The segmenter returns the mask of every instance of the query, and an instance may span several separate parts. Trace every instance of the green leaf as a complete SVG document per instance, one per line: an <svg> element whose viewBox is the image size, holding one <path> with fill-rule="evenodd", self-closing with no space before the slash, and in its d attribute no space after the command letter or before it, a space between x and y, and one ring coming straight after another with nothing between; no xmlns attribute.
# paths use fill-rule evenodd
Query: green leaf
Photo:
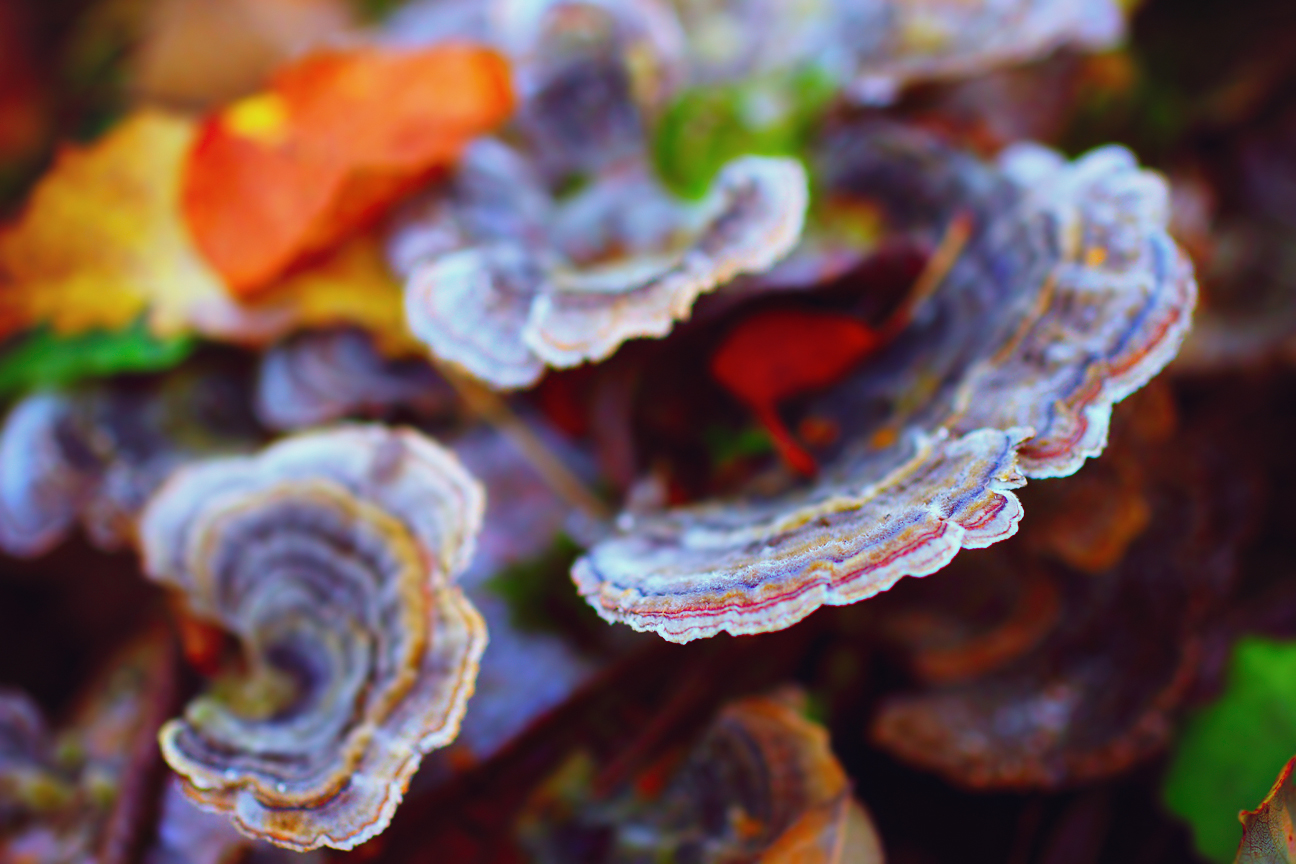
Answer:
<svg viewBox="0 0 1296 864"><path fill-rule="evenodd" d="M821 70L803 70L797 73L772 76L748 82L692 88L682 92L664 113L654 133L653 154L659 176L677 194L690 199L704 195L713 177L726 162L743 155L802 156L818 120L836 92L832 79Z"/></svg>
<svg viewBox="0 0 1296 864"><path fill-rule="evenodd" d="M739 429L733 429L724 426L714 425L703 430L703 440L706 445L712 464L721 466L741 458L774 453L774 447L767 431L757 426L750 426Z"/></svg>
<svg viewBox="0 0 1296 864"><path fill-rule="evenodd" d="M196 344L190 336L161 340L151 335L141 322L121 331L94 331L73 337L60 337L46 329L36 330L12 340L0 350L0 397L8 397L33 389L64 386L86 379L111 376L120 373L158 371L176 366L189 356Z"/></svg>
<svg viewBox="0 0 1296 864"><path fill-rule="evenodd" d="M1296 750L1296 644L1249 638L1237 643L1230 667L1227 688L1218 701L1190 718L1183 731L1163 790L1168 807L1190 823L1199 852L1214 861L1233 862L1242 833L1238 812L1253 808L1264 799L1278 773Z"/></svg>
<svg viewBox="0 0 1296 864"><path fill-rule="evenodd" d="M511 625L522 631L561 633L579 645L591 645L604 635L605 627L592 609L574 590L569 574L572 566L583 550L566 533L559 533L549 548L537 556L506 567L484 582L485 589L503 599L508 606Z"/></svg>
<svg viewBox="0 0 1296 864"><path fill-rule="evenodd" d="M362 22L371 25L380 23L384 21L406 4L406 0L351 0L351 5Z"/></svg>

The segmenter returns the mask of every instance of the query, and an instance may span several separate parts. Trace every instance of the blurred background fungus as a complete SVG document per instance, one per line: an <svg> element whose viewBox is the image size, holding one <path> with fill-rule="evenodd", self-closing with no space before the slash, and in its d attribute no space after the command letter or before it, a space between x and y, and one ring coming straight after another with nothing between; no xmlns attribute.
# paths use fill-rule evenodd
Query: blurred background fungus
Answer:
<svg viewBox="0 0 1296 864"><path fill-rule="evenodd" d="M1277 0L523 0L0 0L0 862L179 864L353 861L904 864L956 861L1057 864L1295 861L1291 778L1296 749L1296 549L1290 540L1296 475L1296 8Z"/></svg>

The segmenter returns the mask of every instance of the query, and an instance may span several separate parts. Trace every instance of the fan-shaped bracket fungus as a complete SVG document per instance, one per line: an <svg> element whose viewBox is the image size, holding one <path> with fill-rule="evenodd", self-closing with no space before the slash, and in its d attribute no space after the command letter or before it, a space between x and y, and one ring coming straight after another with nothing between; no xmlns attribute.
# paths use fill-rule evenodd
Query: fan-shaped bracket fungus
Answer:
<svg viewBox="0 0 1296 864"><path fill-rule="evenodd" d="M81 505L97 484L101 467L92 453L85 451L83 458L76 458L78 450L69 447L73 408L67 397L52 393L38 393L21 400L6 417L0 435L0 549L12 556L35 557L56 546L71 529L81 512Z"/></svg>
<svg viewBox="0 0 1296 864"><path fill-rule="evenodd" d="M851 67L849 90L856 100L866 103L887 103L894 99L898 91L911 82L956 78L1042 57L1060 47L1070 45L1091 50L1109 47L1119 41L1125 29L1121 5L1111 0L1010 0L1003 2L952 0L917 3L870 0L862 3L840 4L850 10L837 13L829 50L839 52L846 66Z"/></svg>
<svg viewBox="0 0 1296 864"><path fill-rule="evenodd" d="M867 809L852 796L849 779L832 753L826 729L804 718L799 693L788 690L771 696L746 698L727 705L687 752L658 752L636 779L614 794L596 794L592 766L585 754L578 754L533 793L518 821L519 835L535 861L585 860L600 862L643 860L645 854L672 861L747 861L756 864L879 864L884 860L881 843Z"/></svg>
<svg viewBox="0 0 1296 864"><path fill-rule="evenodd" d="M246 669L223 680L162 728L159 738L165 760L184 778L186 793L203 808L229 813L239 831L292 849L351 848L385 829L423 755L455 738L487 639L483 620L453 582L471 556L485 503L481 489L452 454L413 431L357 425L287 438L254 457L210 460L181 468L154 495L140 523L146 572L184 595L193 614L217 623L240 638Z"/></svg>
<svg viewBox="0 0 1296 864"><path fill-rule="evenodd" d="M385 358L366 332L355 329L334 329L301 332L268 350L262 358L257 375L254 401L256 416L266 427L279 430L296 430L333 421L354 414L378 415L403 406L424 413L447 411L454 404L454 391L423 358Z"/></svg>
<svg viewBox="0 0 1296 864"><path fill-rule="evenodd" d="M31 558L52 550L80 521L93 545L109 551L129 545L145 501L176 465L213 453L252 449L261 434L241 407L243 381L237 376L201 368L152 381L148 385L105 383L62 392L38 391L20 399L0 426L0 551Z"/></svg>
<svg viewBox="0 0 1296 864"><path fill-rule="evenodd" d="M627 339L666 336L676 321L688 317L697 298L743 274L764 272L787 254L801 237L808 197L805 168L795 159L751 156L737 159L723 167L706 199L695 208L678 207L673 230L661 231L660 246L626 254L609 248L585 263L571 259L558 241L533 246L504 241L474 245L416 264L406 287L406 311L410 329L439 358L453 363L499 390L529 386L539 379L546 367L567 368L608 357ZM602 205L634 208L645 194L662 194L632 182Z"/></svg>
<svg viewBox="0 0 1296 864"><path fill-rule="evenodd" d="M976 227L955 264L896 340L820 400L846 432L842 449L824 465L817 481L778 495L709 502L648 515L624 514L615 535L598 544L572 568L577 587L602 617L681 642L725 631L740 635L790 627L823 604L850 604L886 590L902 577L927 575L945 566L960 549L985 546L1012 536L1023 511L1012 491L1029 477L1064 476L1104 448L1112 405L1144 384L1173 357L1187 331L1197 292L1188 260L1167 235L1167 194L1163 179L1139 169L1127 150L1105 147L1070 163L1037 146L1015 148L991 166L947 150L910 130L865 127L857 149L870 163L859 173L874 177L912 212L931 201L945 221L969 209Z"/></svg>

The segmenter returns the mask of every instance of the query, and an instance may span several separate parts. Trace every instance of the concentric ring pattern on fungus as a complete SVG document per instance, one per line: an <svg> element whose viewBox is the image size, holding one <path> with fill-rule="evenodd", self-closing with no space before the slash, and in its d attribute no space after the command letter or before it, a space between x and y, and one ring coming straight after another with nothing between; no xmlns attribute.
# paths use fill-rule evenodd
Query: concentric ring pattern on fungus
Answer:
<svg viewBox="0 0 1296 864"><path fill-rule="evenodd" d="M185 779L185 793L205 809L227 812L241 831L292 849L351 848L380 832L389 821L424 753L453 741L470 695L487 635L481 617L453 582L471 556L484 505L483 492L452 454L413 431L354 425L283 439L255 457L209 460L180 469L152 499L140 523L146 571L153 579L182 592L193 615L216 623L240 639L245 668L224 676L160 731L166 762Z"/></svg>
<svg viewBox="0 0 1296 864"><path fill-rule="evenodd" d="M481 145L468 155L466 170L474 176L462 178L445 213L414 229L457 237L453 250L427 257L411 265L405 298L409 328L437 358L453 363L498 390L529 386L539 380L546 367L567 368L608 358L627 339L666 336L678 320L687 319L697 298L744 274L767 271L794 247L800 237L807 203L806 175L800 163L791 158L746 156L731 161L721 170L705 200L692 207L673 200L647 172L636 170L598 181L589 189L546 212L523 182L503 190L522 171L516 159ZM542 223L548 235L528 243L525 238L500 239L471 223L487 207L501 212L493 221L510 225ZM635 226L618 230L624 221Z"/></svg>
<svg viewBox="0 0 1296 864"><path fill-rule="evenodd" d="M1189 262L1167 234L1167 190L1161 177L1141 169L1123 147L1104 147L1071 162L1037 145L1016 145L990 165L949 149L921 133L894 125L863 124L828 139L820 152L824 182L834 193L869 199L885 211L890 229L935 240L955 218L970 219L973 231L958 258L901 336L811 406L843 431L816 480L775 495L753 495L646 514L622 514L615 534L592 548L572 569L576 586L603 618L681 642L726 631L737 634L783 630L822 606L851 604L886 590L904 576L924 576L943 568L961 548L983 547L1012 536L1023 511L1013 491L1027 479L1068 475L1104 448L1112 405L1146 383L1174 356L1187 331L1197 292Z"/></svg>

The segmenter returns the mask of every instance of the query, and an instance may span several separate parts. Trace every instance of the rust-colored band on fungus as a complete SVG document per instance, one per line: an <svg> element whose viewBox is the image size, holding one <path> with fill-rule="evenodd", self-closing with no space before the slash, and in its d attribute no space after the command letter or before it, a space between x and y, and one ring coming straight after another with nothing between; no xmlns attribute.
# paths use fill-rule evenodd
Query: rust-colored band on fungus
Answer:
<svg viewBox="0 0 1296 864"><path fill-rule="evenodd" d="M1197 292L1188 260L1166 234L1166 187L1160 177L1139 169L1127 150L1105 147L1069 164L1043 147L1015 147L993 165L947 149L919 132L868 123L838 135L825 144L825 182L839 193L879 201L893 228L933 239L959 214L970 213L974 230L956 262L892 344L816 401L813 408L843 429L842 442L813 484L775 495L712 502L646 515L625 513L614 536L596 545L572 570L577 587L602 617L681 642L725 631L740 634L783 629L825 604L849 604L886 590L905 575L924 576L944 567L960 549L988 545L1013 535L1022 510L1011 490L1030 477L1066 476L1104 447L1112 405L1143 385L1173 357L1188 328Z"/></svg>

